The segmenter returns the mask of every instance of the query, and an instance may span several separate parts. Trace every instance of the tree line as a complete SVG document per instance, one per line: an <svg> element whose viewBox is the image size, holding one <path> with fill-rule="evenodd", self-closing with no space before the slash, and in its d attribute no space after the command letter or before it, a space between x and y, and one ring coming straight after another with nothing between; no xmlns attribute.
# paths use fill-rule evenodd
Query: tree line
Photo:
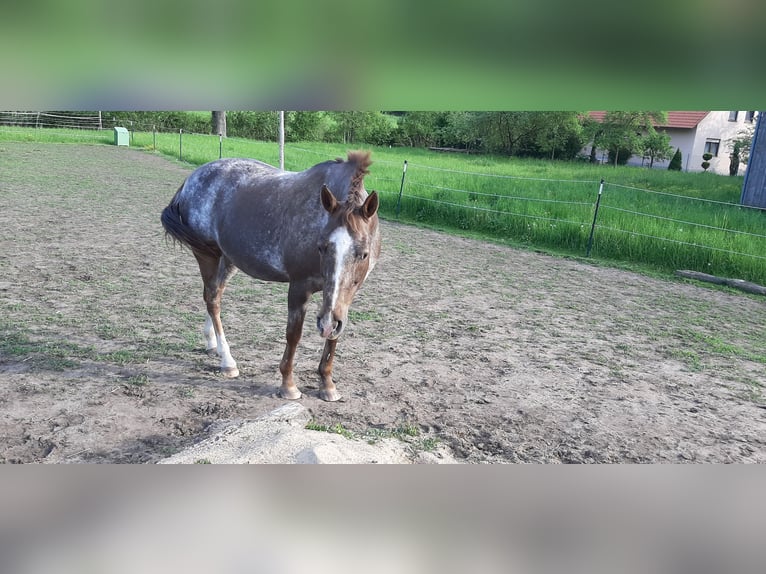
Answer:
<svg viewBox="0 0 766 574"><path fill-rule="evenodd" d="M626 163L633 154L644 157L649 165L672 158L674 150L669 146L670 136L654 127L667 122L667 113L663 111L608 111L601 121L596 121L587 112L567 111L389 111L287 111L285 115L285 141L320 141L335 143L448 148L472 152L524 157L571 160L579 157L584 147L590 146L590 151L582 160L599 161L596 150L607 150L609 162L617 165ZM183 129L188 132L217 134L276 142L278 135L279 113L267 111L228 111L223 112L103 112L104 116L145 125L152 124L160 131Z"/></svg>

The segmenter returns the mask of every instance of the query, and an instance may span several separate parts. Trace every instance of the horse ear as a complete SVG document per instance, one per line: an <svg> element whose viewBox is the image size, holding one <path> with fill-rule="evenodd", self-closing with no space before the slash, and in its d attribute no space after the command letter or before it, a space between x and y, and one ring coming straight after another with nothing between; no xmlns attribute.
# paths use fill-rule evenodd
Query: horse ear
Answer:
<svg viewBox="0 0 766 574"><path fill-rule="evenodd" d="M331 214L338 208L338 201L329 189L326 184L323 184L321 191L321 201L324 208Z"/></svg>
<svg viewBox="0 0 766 574"><path fill-rule="evenodd" d="M379 201L378 196L376 191L372 191L363 204L361 209L363 217L366 219L370 219L377 211L379 206Z"/></svg>

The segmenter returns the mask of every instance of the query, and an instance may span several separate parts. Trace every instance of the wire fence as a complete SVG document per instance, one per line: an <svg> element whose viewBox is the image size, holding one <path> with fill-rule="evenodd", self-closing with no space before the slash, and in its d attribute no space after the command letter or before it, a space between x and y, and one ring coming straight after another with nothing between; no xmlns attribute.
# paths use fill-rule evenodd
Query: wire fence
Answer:
<svg viewBox="0 0 766 574"><path fill-rule="evenodd" d="M380 193L383 216L482 233L535 246L550 247L584 255L592 252L600 257L708 272L766 283L766 221L763 210L739 204L694 197L599 180L532 177L477 172L376 158L372 173L367 178L367 187ZM81 137L107 143L115 121L107 117L29 112L0 112L0 133L36 127L47 134L76 125ZM299 171L325 160L334 159L337 154L320 146L314 149L288 143L285 155L285 169ZM211 142L202 153L208 161L224 156L224 141L217 135L186 132L165 126L165 131L177 131L179 159L184 159L184 136L194 136ZM132 132L156 132L158 126L134 123L126 127Z"/></svg>
<svg viewBox="0 0 766 574"><path fill-rule="evenodd" d="M393 177L380 178L377 183L395 205L394 216L458 227L471 231L501 232L507 237L531 244L565 249L590 255L591 243L598 256L670 267L732 275L750 280L766 282L766 219L763 210L743 205L594 180L523 177L464 171L410 163L401 170L401 182ZM434 183L434 174L447 174L453 180L461 178L473 184L462 186L444 182ZM491 192L481 191L489 180L502 182ZM603 197L598 193L602 183Z"/></svg>

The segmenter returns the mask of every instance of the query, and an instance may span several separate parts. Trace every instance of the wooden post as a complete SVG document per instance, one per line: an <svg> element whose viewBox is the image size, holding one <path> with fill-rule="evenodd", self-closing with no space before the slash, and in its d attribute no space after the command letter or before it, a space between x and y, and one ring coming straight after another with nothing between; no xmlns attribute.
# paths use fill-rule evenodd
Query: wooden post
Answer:
<svg viewBox="0 0 766 574"><path fill-rule="evenodd" d="M280 111L279 114L279 165L280 169L284 170L284 138L285 134L284 121L284 111Z"/></svg>
<svg viewBox="0 0 766 574"><path fill-rule="evenodd" d="M752 143L741 195L740 203L744 205L766 209L766 120L764 120L764 111L759 111L757 123Z"/></svg>

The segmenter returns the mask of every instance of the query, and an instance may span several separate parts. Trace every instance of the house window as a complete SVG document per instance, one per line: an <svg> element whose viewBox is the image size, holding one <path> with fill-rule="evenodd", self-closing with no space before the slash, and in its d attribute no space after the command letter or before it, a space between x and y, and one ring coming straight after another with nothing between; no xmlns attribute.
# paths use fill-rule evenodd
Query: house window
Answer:
<svg viewBox="0 0 766 574"><path fill-rule="evenodd" d="M745 120L746 122L751 123L754 121L755 111L747 111L745 116Z"/></svg>
<svg viewBox="0 0 766 574"><path fill-rule="evenodd" d="M705 142L704 153L709 153L713 155L713 157L718 157L719 148L720 144L720 139L709 139Z"/></svg>
<svg viewBox="0 0 766 574"><path fill-rule="evenodd" d="M729 116L729 121L734 122L736 122L738 117L738 111L730 111Z"/></svg>

